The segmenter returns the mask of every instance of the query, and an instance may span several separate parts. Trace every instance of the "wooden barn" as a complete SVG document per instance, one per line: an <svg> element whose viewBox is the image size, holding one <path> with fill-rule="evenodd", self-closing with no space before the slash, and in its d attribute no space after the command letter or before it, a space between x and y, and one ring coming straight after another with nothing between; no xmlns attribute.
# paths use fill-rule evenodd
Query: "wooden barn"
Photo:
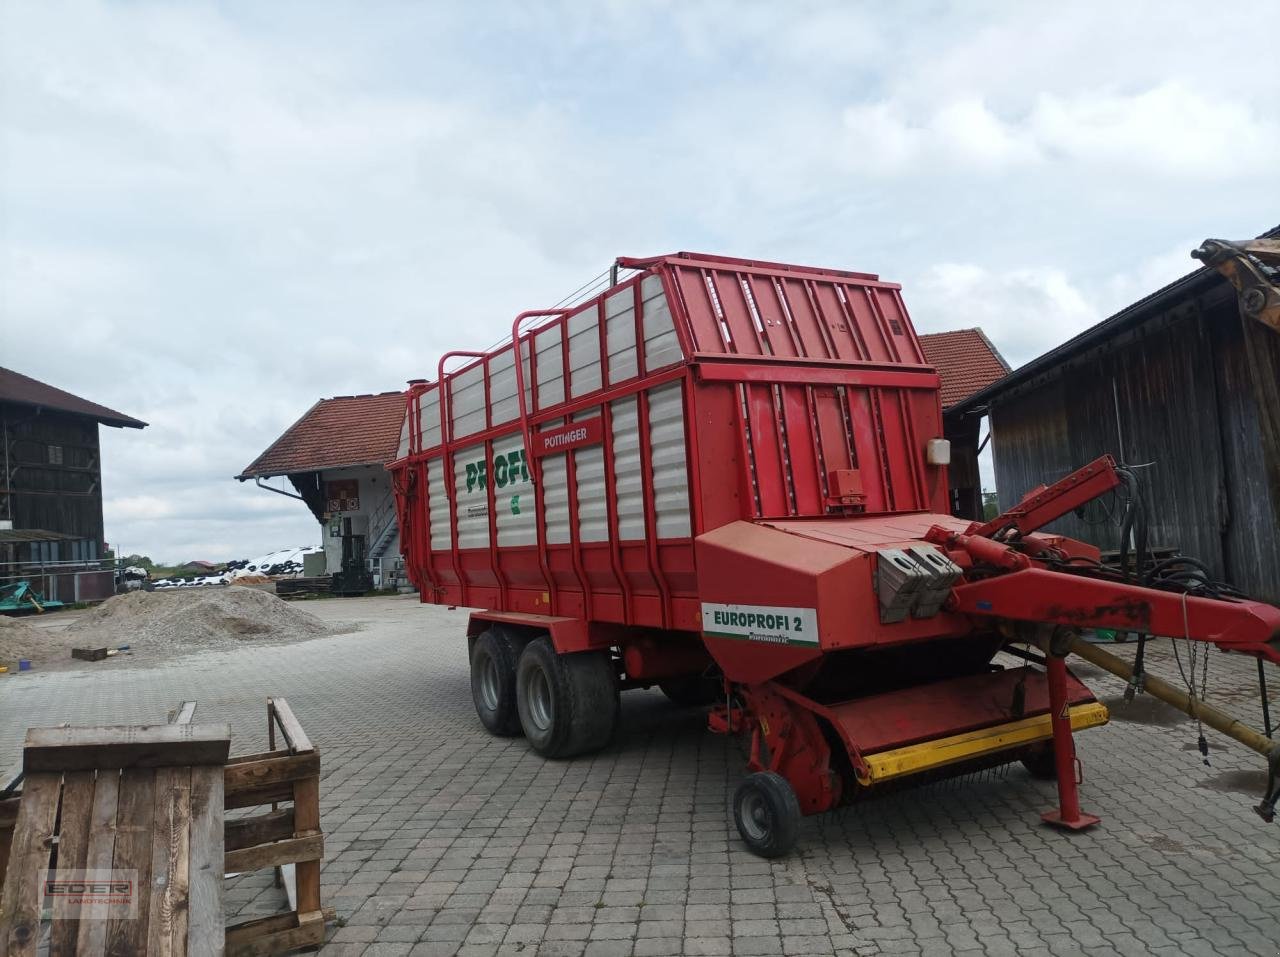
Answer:
<svg viewBox="0 0 1280 957"><path fill-rule="evenodd" d="M1104 453L1138 469L1146 487L1151 545L1204 560L1215 579L1228 581L1257 599L1280 603L1280 464L1268 450L1280 419L1280 333L1240 314L1236 293L1220 273L1206 266L1147 296L964 400L948 414L976 420L989 415L1000 507L1012 507L1029 489L1052 482ZM1113 550L1120 548L1119 510L1093 508L1054 523L1050 529Z"/></svg>
<svg viewBox="0 0 1280 957"><path fill-rule="evenodd" d="M0 464L4 475L0 487L0 587L26 577L49 598L70 601L106 598L114 591L114 572L98 567L104 551L104 536L99 426L142 429L146 423L14 371L0 367Z"/></svg>

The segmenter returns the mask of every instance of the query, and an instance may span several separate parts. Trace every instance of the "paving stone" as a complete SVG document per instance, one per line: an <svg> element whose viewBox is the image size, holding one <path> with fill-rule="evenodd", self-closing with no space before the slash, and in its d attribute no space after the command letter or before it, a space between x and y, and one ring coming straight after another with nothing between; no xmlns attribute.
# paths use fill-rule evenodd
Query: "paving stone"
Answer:
<svg viewBox="0 0 1280 957"><path fill-rule="evenodd" d="M89 668L8 675L0 702L0 767L15 763L28 725L153 723L180 699L199 699L198 718L231 723L236 754L266 749L264 698L285 695L322 753L323 896L346 924L330 927L326 957L409 953L421 957L634 955L839 954L1277 954L1280 926L1273 916L1280 879L1244 799L1222 794L1221 784L1257 770L1255 759L1232 748L1214 748L1212 769L1201 765L1186 722L1167 725L1128 720L1117 703L1110 726L1076 738L1085 773L1081 803L1105 818L1099 827L1068 837L1041 826L1037 813L1055 802L1054 788L1011 766L1004 777L967 781L938 791L908 790L805 821L796 854L774 863L746 854L724 810L743 769L733 744L706 735L702 714L672 707L658 691L626 692L617 740L597 756L566 762L544 762L520 738L490 738L478 725L471 705L463 634L467 615L395 597L311 603L307 608L330 621L364 621L360 632L284 646L255 645L154 664L137 657L108 672ZM283 899L267 873L240 876L226 886L229 921L277 912ZM1253 663L1216 656L1211 688L1258 725ZM1148 645L1148 667L1176 677L1166 644ZM1117 701L1123 683L1088 673L1097 693Z"/></svg>

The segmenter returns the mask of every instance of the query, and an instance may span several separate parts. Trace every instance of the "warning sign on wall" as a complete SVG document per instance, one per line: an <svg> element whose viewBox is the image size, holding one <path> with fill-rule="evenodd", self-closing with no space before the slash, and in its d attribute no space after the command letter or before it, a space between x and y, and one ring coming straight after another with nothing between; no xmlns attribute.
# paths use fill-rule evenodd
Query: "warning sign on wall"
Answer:
<svg viewBox="0 0 1280 957"><path fill-rule="evenodd" d="M326 482L327 511L331 513L353 511L358 511L360 507L359 494L359 484L357 479L344 479Z"/></svg>

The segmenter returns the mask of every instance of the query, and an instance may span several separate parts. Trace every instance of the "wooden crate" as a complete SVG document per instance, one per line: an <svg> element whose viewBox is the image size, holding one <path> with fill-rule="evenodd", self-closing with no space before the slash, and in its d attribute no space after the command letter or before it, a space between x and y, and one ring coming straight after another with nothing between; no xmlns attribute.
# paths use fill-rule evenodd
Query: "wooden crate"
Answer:
<svg viewBox="0 0 1280 957"><path fill-rule="evenodd" d="M12 836L7 875L0 901L0 952L19 957L36 954L42 934L42 875L52 869L69 876L79 871L115 871L112 881L128 874L137 915L103 915L102 919L79 919L84 911L65 911L66 898L50 898L54 919L48 928L50 954L221 954L223 941L222 879L219 869L223 856L223 770L231 736L226 725L29 729L24 750L23 791Z"/></svg>
<svg viewBox="0 0 1280 957"><path fill-rule="evenodd" d="M194 796L188 802L202 821L204 807L217 804L216 840L206 823L202 832L215 850L205 853L222 857L222 867L206 866L187 880L191 909L217 914L212 926L206 917L195 918L201 940L187 951L177 947L176 930L169 925L169 953L222 953L242 957L262 957L323 944L325 923L334 913L321 907L319 878L324 843L319 818L319 756L284 699L268 699L268 751L226 759L204 730L168 728L114 729L115 736L102 729L38 729L30 762L37 768L66 765L52 770L34 770L26 778L27 789L37 786L38 795L51 790L44 778L51 775L66 782L53 791L61 795L62 817L79 815L73 808L83 801L86 775L95 779L90 801L98 788L96 770L84 770L95 761L134 764L127 790L143 787L142 778L161 776L164 794L172 791L166 769L155 764L171 755L176 742L185 742L184 756L214 763L192 767L192 779L208 790L208 797ZM278 884L284 888L288 908L277 914L224 927L222 908L223 874L250 871L275 867ZM0 790L0 886L5 886L5 873L19 817L24 776L20 770ZM192 725L197 703L185 701L168 715L169 725ZM171 890L140 903L163 914L175 912ZM265 807L265 811L224 822L222 810ZM180 799L153 805L153 822L171 824L168 810L155 819L154 807L183 807ZM126 775L117 773L103 779L117 782L117 803ZM68 921L58 934L77 933L77 922ZM0 939L0 953L24 953ZM39 799L42 810L32 820L47 813L47 798ZM78 952L73 942L59 953ZM148 934L145 922L131 930ZM167 926L162 917L153 928ZM0 916L9 927L8 912Z"/></svg>
<svg viewBox="0 0 1280 957"><path fill-rule="evenodd" d="M233 757L226 764L224 779L225 809L267 808L251 816L225 821L225 871L229 874L275 867L278 881L285 889L289 908L284 912L226 927L226 952L229 957L255 957L323 943L325 922L333 917L321 905L320 878L323 844L319 810L320 758L283 697L267 700L269 752ZM283 738L283 746L277 749L277 733Z"/></svg>

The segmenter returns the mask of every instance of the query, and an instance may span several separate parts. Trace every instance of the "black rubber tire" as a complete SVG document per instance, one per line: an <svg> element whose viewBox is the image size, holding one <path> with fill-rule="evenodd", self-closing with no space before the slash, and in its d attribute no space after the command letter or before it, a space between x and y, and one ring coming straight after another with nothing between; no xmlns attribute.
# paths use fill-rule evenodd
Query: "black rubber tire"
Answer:
<svg viewBox="0 0 1280 957"><path fill-rule="evenodd" d="M520 722L529 743L539 754L549 758L566 758L598 750L610 742L617 725L620 706L616 670L604 652L558 654L547 637L531 641L521 654L516 670L516 701Z"/></svg>
<svg viewBox="0 0 1280 957"><path fill-rule="evenodd" d="M674 704L681 707L705 707L721 699L722 695L722 686L719 681L700 674L681 676L659 681L659 687L665 696Z"/></svg>
<svg viewBox="0 0 1280 957"><path fill-rule="evenodd" d="M1044 781L1057 781L1056 755L1052 743L1041 746L1036 750L1025 755L1021 759L1022 764L1033 778Z"/></svg>
<svg viewBox="0 0 1280 957"><path fill-rule="evenodd" d="M507 737L520 735L521 729L516 698L516 670L521 648L519 639L499 626L493 626L482 633L476 640L471 653L471 689L474 706L483 726L492 734Z"/></svg>
<svg viewBox="0 0 1280 957"><path fill-rule="evenodd" d="M755 772L742 781L734 793L732 807L734 820L740 835L750 851L762 858L775 858L783 856L792 850L797 842L802 814L795 793L784 777L772 772Z"/></svg>

